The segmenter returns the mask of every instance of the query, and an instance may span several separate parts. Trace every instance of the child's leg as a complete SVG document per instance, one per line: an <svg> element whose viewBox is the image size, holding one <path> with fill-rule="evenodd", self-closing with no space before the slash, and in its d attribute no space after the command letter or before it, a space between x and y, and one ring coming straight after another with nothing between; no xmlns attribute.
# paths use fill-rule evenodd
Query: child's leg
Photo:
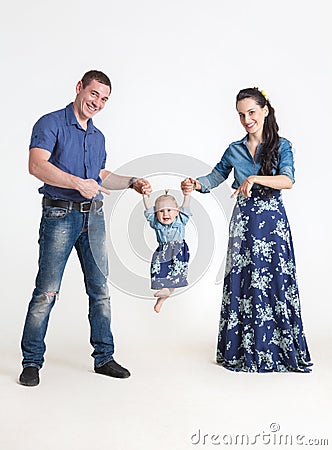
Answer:
<svg viewBox="0 0 332 450"><path fill-rule="evenodd" d="M154 296L158 298L158 299L154 307L155 312L159 313L163 303L174 291L174 288L162 288L162 289L155 293Z"/></svg>
<svg viewBox="0 0 332 450"><path fill-rule="evenodd" d="M157 291L154 295L154 297L164 297L168 298L174 291L174 288L162 288L161 290Z"/></svg>

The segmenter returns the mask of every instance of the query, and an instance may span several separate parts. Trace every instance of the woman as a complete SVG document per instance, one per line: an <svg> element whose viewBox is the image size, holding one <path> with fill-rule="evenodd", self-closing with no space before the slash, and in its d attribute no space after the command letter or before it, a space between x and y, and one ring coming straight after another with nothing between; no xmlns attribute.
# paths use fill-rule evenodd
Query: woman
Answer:
<svg viewBox="0 0 332 450"><path fill-rule="evenodd" d="M226 368L235 371L258 372L285 372L289 371L310 372L310 357L303 330L300 309L293 247L290 229L281 196L281 189L290 189L294 182L294 167L291 143L278 135L279 128L276 121L274 111L265 93L257 88L250 88L239 91L236 100L236 106L241 122L247 133L244 138L231 144L211 173L196 180L184 180L182 184L184 191L194 189L204 193L208 192L227 179L232 169L234 170L233 195L237 200L230 223L229 243L227 257L217 350L217 362Z"/></svg>

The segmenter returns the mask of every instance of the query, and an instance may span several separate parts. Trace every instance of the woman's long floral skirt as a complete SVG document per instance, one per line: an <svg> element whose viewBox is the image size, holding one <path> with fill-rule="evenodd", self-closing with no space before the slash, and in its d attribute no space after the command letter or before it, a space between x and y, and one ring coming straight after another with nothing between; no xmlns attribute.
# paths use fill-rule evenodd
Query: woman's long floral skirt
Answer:
<svg viewBox="0 0 332 450"><path fill-rule="evenodd" d="M217 355L217 362L231 370L253 372L289 371L310 372L310 357L303 329L292 239L289 225L283 204L280 191L273 191L273 197L263 197L254 192L251 198L239 197L234 209L230 225L230 230L218 340Z"/></svg>

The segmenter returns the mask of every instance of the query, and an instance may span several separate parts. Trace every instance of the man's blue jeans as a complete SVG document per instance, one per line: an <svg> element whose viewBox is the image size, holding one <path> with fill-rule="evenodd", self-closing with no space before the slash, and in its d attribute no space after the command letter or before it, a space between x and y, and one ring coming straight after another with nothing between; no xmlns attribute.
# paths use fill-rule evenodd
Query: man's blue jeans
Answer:
<svg viewBox="0 0 332 450"><path fill-rule="evenodd" d="M57 299L65 266L73 247L76 249L84 276L84 280L89 302L90 342L94 349L92 355L95 360L95 367L99 367L113 359L114 346L110 323L111 314L109 293L107 284L108 268L104 216L102 208L88 212L83 212L64 208L44 206L41 221L39 235L39 268L34 291L28 309L21 343L23 355L23 367L32 366L41 368L44 362L45 344L45 339L50 313Z"/></svg>

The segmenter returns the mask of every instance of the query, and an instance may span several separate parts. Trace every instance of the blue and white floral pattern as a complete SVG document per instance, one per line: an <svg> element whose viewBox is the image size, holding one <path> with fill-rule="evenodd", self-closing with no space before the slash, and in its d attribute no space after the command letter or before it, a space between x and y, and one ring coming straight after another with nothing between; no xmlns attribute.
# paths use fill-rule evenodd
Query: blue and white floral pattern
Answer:
<svg viewBox="0 0 332 450"><path fill-rule="evenodd" d="M188 275L189 253L188 246L184 240L182 242L174 241L176 242L160 243L152 257L151 266L151 289L160 289L164 287L173 288L183 287L188 285L187 277Z"/></svg>
<svg viewBox="0 0 332 450"><path fill-rule="evenodd" d="M256 192L249 198L239 197L230 222L230 232L219 329L217 356L217 362L230 370L252 372L289 371L310 372L311 361L302 325L294 254L291 234L280 191L274 191L272 198L262 197Z"/></svg>

